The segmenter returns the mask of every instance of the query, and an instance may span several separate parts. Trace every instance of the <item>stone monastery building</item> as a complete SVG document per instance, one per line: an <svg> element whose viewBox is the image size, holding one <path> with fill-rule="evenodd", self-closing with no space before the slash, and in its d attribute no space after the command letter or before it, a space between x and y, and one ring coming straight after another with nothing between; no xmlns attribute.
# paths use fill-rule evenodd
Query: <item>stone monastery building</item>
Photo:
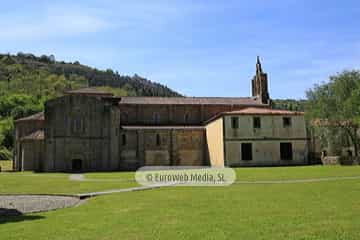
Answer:
<svg viewBox="0 0 360 240"><path fill-rule="evenodd" d="M231 98L213 97L115 97L111 94L90 88L70 91L63 96L46 102L45 111L16 121L16 138L14 165L15 170L52 171L102 171L133 170L143 166L165 165L198 166L253 166L302 165L308 163L308 140L303 113L271 109L267 75L262 69L259 57L256 66L256 74L252 81L252 97Z"/></svg>

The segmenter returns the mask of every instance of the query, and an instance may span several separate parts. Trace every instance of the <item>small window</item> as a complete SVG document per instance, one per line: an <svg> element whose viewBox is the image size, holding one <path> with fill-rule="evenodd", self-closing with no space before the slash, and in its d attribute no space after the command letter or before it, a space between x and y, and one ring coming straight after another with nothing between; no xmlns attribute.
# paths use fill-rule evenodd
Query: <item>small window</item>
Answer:
<svg viewBox="0 0 360 240"><path fill-rule="evenodd" d="M290 127L291 125L291 118L289 117L284 117L283 120L283 127Z"/></svg>
<svg viewBox="0 0 360 240"><path fill-rule="evenodd" d="M159 146L161 145L161 139L159 134L157 134L156 137L156 145Z"/></svg>
<svg viewBox="0 0 360 240"><path fill-rule="evenodd" d="M258 129L262 128L261 127L261 121L260 117L254 117L253 120L253 128Z"/></svg>
<svg viewBox="0 0 360 240"><path fill-rule="evenodd" d="M79 133L84 132L85 129L84 128L83 120L80 118L77 117L73 119L72 124L72 133Z"/></svg>
<svg viewBox="0 0 360 240"><path fill-rule="evenodd" d="M184 121L185 123L189 123L189 113L186 113L184 116Z"/></svg>
<svg viewBox="0 0 360 240"><path fill-rule="evenodd" d="M242 143L241 146L241 154L242 160L252 160L252 144L250 143Z"/></svg>
<svg viewBox="0 0 360 240"><path fill-rule="evenodd" d="M77 118L75 120L75 126L76 132L80 132L81 128L81 123L82 123L81 119Z"/></svg>
<svg viewBox="0 0 360 240"><path fill-rule="evenodd" d="M280 150L281 160L292 160L293 158L292 144L290 143L280 143Z"/></svg>
<svg viewBox="0 0 360 240"><path fill-rule="evenodd" d="M126 134L122 134L122 144L124 147L127 143L127 139Z"/></svg>
<svg viewBox="0 0 360 240"><path fill-rule="evenodd" d="M238 117L232 117L231 120L231 125L233 129L235 129L239 128L239 121Z"/></svg>
<svg viewBox="0 0 360 240"><path fill-rule="evenodd" d="M126 123L128 123L128 113L126 112L122 112L124 113L120 113L121 122Z"/></svg>
<svg viewBox="0 0 360 240"><path fill-rule="evenodd" d="M159 123L160 121L160 114L158 112L154 112L153 115L154 124L155 123Z"/></svg>

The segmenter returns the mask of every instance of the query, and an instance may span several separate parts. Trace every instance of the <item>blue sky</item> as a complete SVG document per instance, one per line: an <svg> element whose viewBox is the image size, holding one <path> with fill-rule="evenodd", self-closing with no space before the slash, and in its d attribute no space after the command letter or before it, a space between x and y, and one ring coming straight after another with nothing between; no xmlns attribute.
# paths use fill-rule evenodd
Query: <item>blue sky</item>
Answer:
<svg viewBox="0 0 360 240"><path fill-rule="evenodd" d="M2 3L0 7L0 52L5 53L29 52L36 54L54 54L58 60L73 61L78 60L82 63L102 69L111 68L123 74L137 74L166 85L188 96L250 96L250 80L255 71L256 56L261 55L263 68L269 75L270 94L272 98L304 98L306 90L316 84L327 80L329 75L348 69L359 68L360 62L360 1L293 0L235 1L230 0L166 1L147 0L143 1L115 1L105 0L49 1L13 0Z"/></svg>

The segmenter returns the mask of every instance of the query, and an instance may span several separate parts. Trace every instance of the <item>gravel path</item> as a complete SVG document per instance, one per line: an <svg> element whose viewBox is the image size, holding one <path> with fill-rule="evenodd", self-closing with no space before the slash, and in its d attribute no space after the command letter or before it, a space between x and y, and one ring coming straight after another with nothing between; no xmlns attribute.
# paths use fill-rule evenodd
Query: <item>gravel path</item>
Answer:
<svg viewBox="0 0 360 240"><path fill-rule="evenodd" d="M102 195L106 195L115 193L132 192L137 191L141 191L155 189L168 186L174 186L174 184L171 184L167 185L161 185L155 186L157 185L151 186L143 186L120 189L117 189L105 191L94 192L78 194L75 196L77 196L81 199L93 197Z"/></svg>
<svg viewBox="0 0 360 240"><path fill-rule="evenodd" d="M83 181L85 180L85 176L82 174L72 174L69 176L69 180L76 181Z"/></svg>
<svg viewBox="0 0 360 240"><path fill-rule="evenodd" d="M67 196L37 195L0 195L0 216L7 215L17 215L25 213L32 213L37 212L48 211L63 208L74 206L81 202L80 198L76 197Z"/></svg>

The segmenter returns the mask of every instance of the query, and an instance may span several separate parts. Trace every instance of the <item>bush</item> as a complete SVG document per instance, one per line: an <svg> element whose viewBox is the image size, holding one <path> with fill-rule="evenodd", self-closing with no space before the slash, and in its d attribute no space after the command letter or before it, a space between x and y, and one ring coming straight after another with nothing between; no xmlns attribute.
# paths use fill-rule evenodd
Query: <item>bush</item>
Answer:
<svg viewBox="0 0 360 240"><path fill-rule="evenodd" d="M11 151L4 147L0 147L0 160L11 160L13 157L13 155Z"/></svg>

